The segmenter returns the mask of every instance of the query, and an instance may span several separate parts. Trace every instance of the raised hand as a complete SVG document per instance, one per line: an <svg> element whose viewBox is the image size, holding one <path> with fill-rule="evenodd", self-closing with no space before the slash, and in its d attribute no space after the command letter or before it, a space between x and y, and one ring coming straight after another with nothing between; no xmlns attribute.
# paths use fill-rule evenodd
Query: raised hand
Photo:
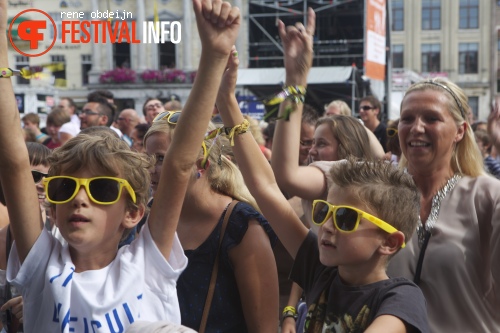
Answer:
<svg viewBox="0 0 500 333"><path fill-rule="evenodd" d="M210 51L225 58L229 55L231 48L235 43L238 33L240 25L240 12L238 7L232 7L230 3L219 0L193 0L193 4L199 33L203 49L203 52Z"/></svg>
<svg viewBox="0 0 500 333"><path fill-rule="evenodd" d="M309 7L307 18L307 28L301 23L296 23L295 26L289 26L285 27L284 23L280 20L278 28L280 37L284 47L284 62L286 71L287 83L292 85L297 84L305 84L307 79L307 75L312 65L313 51L313 38L315 31L315 21L316 19L315 12Z"/></svg>
<svg viewBox="0 0 500 333"><path fill-rule="evenodd" d="M0 27L3 34L6 30L7 24L7 0L0 0Z"/></svg>
<svg viewBox="0 0 500 333"><path fill-rule="evenodd" d="M229 55L226 69L222 77L222 80L219 89L219 95L223 95L227 96L230 95L234 97L237 78L237 73L239 62L238 53L235 46L233 46Z"/></svg>

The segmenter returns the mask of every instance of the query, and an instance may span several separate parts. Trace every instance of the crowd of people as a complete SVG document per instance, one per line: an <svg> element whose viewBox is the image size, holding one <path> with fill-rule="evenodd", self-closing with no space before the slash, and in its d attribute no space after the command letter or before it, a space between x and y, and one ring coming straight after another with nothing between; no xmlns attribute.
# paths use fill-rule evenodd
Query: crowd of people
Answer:
<svg viewBox="0 0 500 333"><path fill-rule="evenodd" d="M177 97L147 99L141 110L116 108L111 91L92 91L80 109L71 98L62 98L49 114L44 130L36 113L19 118L10 78L0 77L0 225L0 308L3 332L278 332L287 333L352 332L500 332L500 195L500 107L493 107L487 121L472 123L465 91L449 80L437 78L414 83L403 97L399 119L386 123L382 118L382 105L374 95L359 99L359 120L344 101L334 100L319 111L307 103L307 79L314 57L315 12L308 8L306 22L289 26L277 21L286 74L277 116L262 132L257 122L241 113L235 94L239 60L235 44L242 18L238 8L220 0L192 0L202 47L197 76L184 106ZM8 68L6 35L0 36L0 68ZM0 0L0 30L7 30L7 0Z"/></svg>

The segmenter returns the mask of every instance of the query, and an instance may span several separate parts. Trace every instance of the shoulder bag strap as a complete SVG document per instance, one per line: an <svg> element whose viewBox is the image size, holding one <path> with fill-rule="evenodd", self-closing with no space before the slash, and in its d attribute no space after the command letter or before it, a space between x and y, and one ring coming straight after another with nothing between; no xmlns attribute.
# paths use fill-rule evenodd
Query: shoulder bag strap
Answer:
<svg viewBox="0 0 500 333"><path fill-rule="evenodd" d="M203 333L205 332L208 316L212 301L217 278L219 258L220 255L222 242L228 222L230 216L234 207L238 201L234 200L228 205L221 228L219 240L219 244L215 260L212 271L209 287L203 312L200 326L199 333Z"/></svg>

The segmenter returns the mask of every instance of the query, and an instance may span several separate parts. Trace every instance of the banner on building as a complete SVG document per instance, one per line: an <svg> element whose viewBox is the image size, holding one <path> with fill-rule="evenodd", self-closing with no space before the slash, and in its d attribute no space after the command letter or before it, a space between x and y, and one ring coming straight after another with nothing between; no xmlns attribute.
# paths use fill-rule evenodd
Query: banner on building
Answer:
<svg viewBox="0 0 500 333"><path fill-rule="evenodd" d="M379 80L385 80L386 52L386 0L366 0L366 37L365 46L366 50L365 69L365 75L372 79Z"/></svg>

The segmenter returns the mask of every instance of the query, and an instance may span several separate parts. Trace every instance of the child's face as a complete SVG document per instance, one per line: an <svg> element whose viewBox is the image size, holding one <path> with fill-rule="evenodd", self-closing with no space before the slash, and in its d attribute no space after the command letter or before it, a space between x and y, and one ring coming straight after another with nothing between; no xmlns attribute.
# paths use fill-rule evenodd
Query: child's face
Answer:
<svg viewBox="0 0 500 333"><path fill-rule="evenodd" d="M375 254L387 235L388 234L372 223L362 218L356 231L349 233L340 232L334 227L332 215L324 224L320 226L318 234L318 242L321 264L328 266L348 266L359 269L361 267L369 267L374 262L373 259L379 257ZM357 208L377 217L377 213L371 210L356 197L351 189L347 189L341 188L334 184L330 189L327 201L334 205L345 205Z"/></svg>
<svg viewBox="0 0 500 333"><path fill-rule="evenodd" d="M45 204L45 192L43 183L43 179L36 183L35 184L38 196L38 200L41 206ZM38 165L33 165L31 166L31 170L39 171L40 172L46 174L48 173L49 167L42 164Z"/></svg>
<svg viewBox="0 0 500 333"><path fill-rule="evenodd" d="M31 129L36 129L39 127L36 124L29 121L23 121L24 127L24 128Z"/></svg>
<svg viewBox="0 0 500 333"><path fill-rule="evenodd" d="M338 146L338 142L332 132L330 125L325 123L318 126L314 133L314 141L309 153L313 161L335 161L339 159L337 154Z"/></svg>
<svg viewBox="0 0 500 333"><path fill-rule="evenodd" d="M94 203L88 196L84 187L82 185L74 198L68 202L63 204L57 204L51 208L51 212L61 233L71 247L79 254L85 254L95 253L99 254L108 253L115 255L118 245L123 233L124 229L130 227L129 223L133 217L130 212L126 209L128 197L127 191L123 190L120 197L119 201L113 204L105 205ZM79 170L78 172L70 173L62 171L60 175L71 176L77 178L90 178L104 175L101 173L91 172L87 170Z"/></svg>
<svg viewBox="0 0 500 333"><path fill-rule="evenodd" d="M165 133L160 133L158 132L148 137L145 146L146 153L151 156L155 156L156 162L150 173L151 177L151 188L153 192L153 196L157 190L160 178L163 160L171 141L171 136Z"/></svg>

